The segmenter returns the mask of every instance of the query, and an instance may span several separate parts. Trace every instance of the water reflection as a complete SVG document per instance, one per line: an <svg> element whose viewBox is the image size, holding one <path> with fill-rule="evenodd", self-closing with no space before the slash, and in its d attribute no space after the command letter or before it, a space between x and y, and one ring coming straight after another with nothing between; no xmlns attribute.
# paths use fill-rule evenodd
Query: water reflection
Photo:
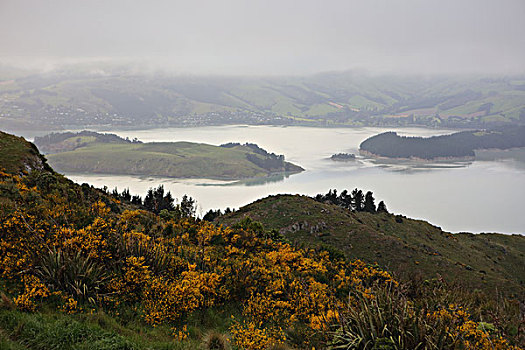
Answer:
<svg viewBox="0 0 525 350"><path fill-rule="evenodd" d="M277 174L273 174L269 176L255 178L251 178L243 179L235 181L222 183L211 183L207 180L202 180L206 182L196 184L199 186L222 186L226 187L237 186L260 186L272 183L282 182L286 179L290 177L294 173L279 173Z"/></svg>
<svg viewBox="0 0 525 350"><path fill-rule="evenodd" d="M355 162L335 162L328 159L334 153L355 153L359 143L370 136L388 130L379 128L333 129L289 127L279 128L269 126L243 127L221 127L128 131L112 131L124 137L137 137L144 141L187 141L220 144L231 141L252 142L272 152L286 155L286 160L301 166L307 170L295 175L279 174L267 178L249 179L238 181L225 181L194 179L181 179L79 174L68 174L75 182L86 182L98 187L106 186L111 189L117 186L121 189L129 187L131 193L144 196L148 188L162 184L176 197L181 198L184 193L198 200L202 212L212 209L237 208L269 195L283 193L314 195L318 193L326 193L331 187L340 190L358 188L373 191L378 200L384 200L389 210L415 218L423 219L450 231L525 233L525 223L522 200L525 196L525 167L516 166L517 160L499 160L516 152L488 156L472 162L383 162L358 156ZM396 130L402 135L425 136L452 132L448 130L408 129Z"/></svg>

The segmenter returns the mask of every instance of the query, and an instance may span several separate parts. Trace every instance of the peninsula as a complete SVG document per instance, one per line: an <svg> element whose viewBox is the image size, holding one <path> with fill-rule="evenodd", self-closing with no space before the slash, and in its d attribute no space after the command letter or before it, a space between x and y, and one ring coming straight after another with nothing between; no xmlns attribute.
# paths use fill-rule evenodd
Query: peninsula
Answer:
<svg viewBox="0 0 525 350"><path fill-rule="evenodd" d="M521 147L525 147L525 126L506 126L484 130L464 131L447 135L434 136L429 138L400 136L395 132L386 132L371 137L361 143L360 148L360 153L365 156L382 157L404 159L419 159L428 160L451 159L474 159L475 155L474 150L487 149L508 149Z"/></svg>
<svg viewBox="0 0 525 350"><path fill-rule="evenodd" d="M200 143L184 142L165 142L143 143L137 139L131 140L122 138L112 134L103 134L87 131L76 133L57 133L35 138L35 143L41 152L45 153L50 165L58 171L68 173L88 173L128 175L157 176L179 178L202 178L232 180L266 176L278 173L286 173L291 174L300 172L305 169L286 161L284 156L270 153L254 144L247 144L231 143L219 146Z"/></svg>

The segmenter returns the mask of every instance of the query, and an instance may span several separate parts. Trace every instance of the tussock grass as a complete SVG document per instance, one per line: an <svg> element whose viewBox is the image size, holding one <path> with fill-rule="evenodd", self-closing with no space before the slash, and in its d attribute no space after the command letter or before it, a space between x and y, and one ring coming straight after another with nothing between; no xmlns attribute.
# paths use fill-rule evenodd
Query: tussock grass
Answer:
<svg viewBox="0 0 525 350"><path fill-rule="evenodd" d="M229 341L226 335L218 332L211 331L206 334L203 339L203 346L205 350L227 350L231 348Z"/></svg>

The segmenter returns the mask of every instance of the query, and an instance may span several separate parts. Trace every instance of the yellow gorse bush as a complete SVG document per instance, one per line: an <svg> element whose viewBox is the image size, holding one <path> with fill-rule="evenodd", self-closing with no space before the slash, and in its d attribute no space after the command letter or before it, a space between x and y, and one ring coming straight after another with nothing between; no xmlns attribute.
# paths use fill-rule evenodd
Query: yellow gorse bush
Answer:
<svg viewBox="0 0 525 350"><path fill-rule="evenodd" d="M249 350L267 349L280 344L282 344L287 340L281 328L273 328L263 327L260 323L258 324L253 321L244 321L242 322L235 322L230 329L234 342L239 348Z"/></svg>
<svg viewBox="0 0 525 350"><path fill-rule="evenodd" d="M495 334L490 334L489 330L483 328L483 323L471 320L471 316L467 310L460 306L455 304L451 304L431 313L427 313L427 317L433 321L443 322L448 325L446 329L448 337L451 339L451 343L456 344L468 350L504 350L502 349L516 350L520 348L512 346L504 339L500 336Z"/></svg>
<svg viewBox="0 0 525 350"><path fill-rule="evenodd" d="M242 304L242 316L231 323L232 342L241 349L264 349L285 343L289 334L300 340L303 348L327 343L340 322L340 313L357 295L374 299L373 286L398 284L389 273L359 260L349 263L342 259L331 258L328 252L309 249L299 249L287 243L266 238L249 229L220 227L193 219L165 220L149 212L120 207L106 194L71 185L57 175L41 189L34 184L42 180L36 174L23 178L2 173L0 177L0 188L7 199L0 204L0 277L11 282L15 305L22 310L34 311L44 299L54 297L62 311L72 313L99 307L116 314L121 306L128 305L149 324L181 325L190 313L225 303ZM453 331L456 337L463 336L467 347L485 344L486 337L467 321ZM179 340L187 339L188 333L185 327L172 329L174 337ZM427 317L449 317L450 310L440 311ZM461 317L458 310L452 317ZM88 302L90 307L81 307Z"/></svg>
<svg viewBox="0 0 525 350"><path fill-rule="evenodd" d="M187 339L188 337L188 332L187 325L185 325L180 329L178 329L175 327L172 328L172 333L174 338L178 341L183 341Z"/></svg>

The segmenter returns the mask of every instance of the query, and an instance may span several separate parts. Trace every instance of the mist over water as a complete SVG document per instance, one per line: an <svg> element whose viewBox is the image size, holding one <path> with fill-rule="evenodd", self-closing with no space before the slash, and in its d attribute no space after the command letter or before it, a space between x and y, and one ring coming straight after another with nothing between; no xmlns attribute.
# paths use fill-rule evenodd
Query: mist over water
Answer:
<svg viewBox="0 0 525 350"><path fill-rule="evenodd" d="M314 195L334 188L340 190L357 188L373 191L377 201L384 200L390 211L429 222L451 232L480 232L525 233L525 218L522 214L523 206L521 201L525 194L525 166L513 160L464 162L429 164L398 162L383 164L360 157L354 162L334 162L328 159L332 154L342 152L356 153L359 145L367 137L391 129L375 128L321 128L254 126L223 126L215 127L157 129L149 130L111 130L122 137L136 137L145 142L162 141L187 141L208 143L218 145L229 142L253 142L271 152L285 154L286 160L302 166L306 171L289 177L237 182L197 179L183 180L179 179L100 175L65 174L78 183L86 182L98 187L106 186L110 189L117 187L121 190L129 186L131 193L143 196L149 188L162 184L178 199L187 194L197 199L202 214L211 209L238 208L271 194L284 193ZM416 128L403 128L395 130L402 135L421 136L447 134L453 131Z"/></svg>

